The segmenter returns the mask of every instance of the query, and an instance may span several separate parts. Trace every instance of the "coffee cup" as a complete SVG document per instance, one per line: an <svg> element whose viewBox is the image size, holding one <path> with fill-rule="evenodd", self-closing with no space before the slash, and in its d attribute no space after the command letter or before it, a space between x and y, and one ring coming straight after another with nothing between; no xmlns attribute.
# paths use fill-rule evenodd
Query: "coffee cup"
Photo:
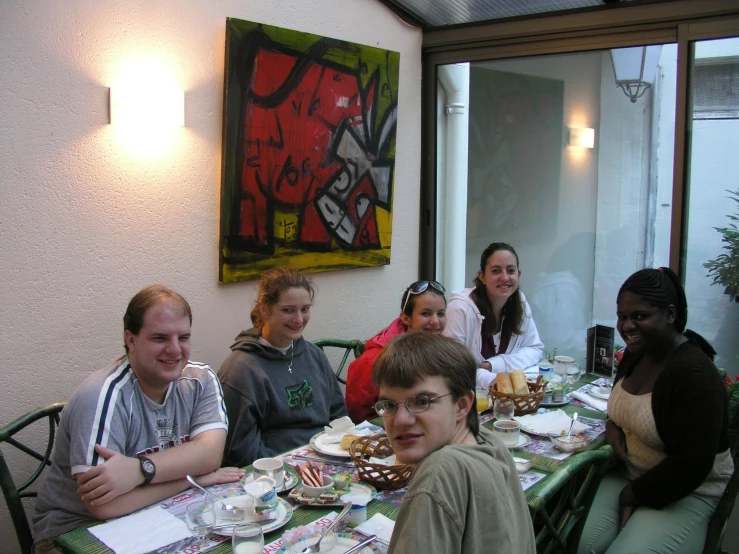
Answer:
<svg viewBox="0 0 739 554"><path fill-rule="evenodd" d="M283 462L277 458L261 458L253 462L253 467L255 478L261 476L267 476L275 480L275 486L278 490L283 488L285 479L285 472Z"/></svg>
<svg viewBox="0 0 739 554"><path fill-rule="evenodd" d="M269 511L273 510L277 506L278 500L275 488L275 480L266 476L262 476L253 481L244 485L244 489L248 495L254 499L254 511L257 516L265 515Z"/></svg>
<svg viewBox="0 0 739 554"><path fill-rule="evenodd" d="M574 358L567 356L554 356L554 372L558 374L563 377L567 376L569 368L574 365Z"/></svg>
<svg viewBox="0 0 739 554"><path fill-rule="evenodd" d="M514 446L519 442L520 434L520 426L518 422L511 420L501 420L495 422L493 426L496 434L506 446Z"/></svg>

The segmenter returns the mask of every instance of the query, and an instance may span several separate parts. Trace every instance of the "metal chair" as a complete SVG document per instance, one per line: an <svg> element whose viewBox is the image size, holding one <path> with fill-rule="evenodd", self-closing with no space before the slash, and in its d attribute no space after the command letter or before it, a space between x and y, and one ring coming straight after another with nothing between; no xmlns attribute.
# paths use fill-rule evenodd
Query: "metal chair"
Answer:
<svg viewBox="0 0 739 554"><path fill-rule="evenodd" d="M44 407L38 408L29 412L10 423L0 428L0 445L11 445L35 460L36 467L31 476L23 482L20 486L16 486L5 459L2 450L0 450L0 484L16 533L18 541L22 554L31 554L33 542L32 532L22 502L23 498L33 497L37 495L36 491L27 490L39 477L45 468L51 465L50 457L52 452L56 430L59 423L59 415L65 403L52 403ZM16 434L35 422L47 417L49 427L46 448L44 454L39 453L14 438Z"/></svg>
<svg viewBox="0 0 739 554"><path fill-rule="evenodd" d="M319 339L312 342L323 351L325 347L344 349L343 356L340 363L335 371L336 378L341 384L346 384L346 380L341 376L351 351L354 355L355 360L364 352L364 342L359 340L337 339Z"/></svg>

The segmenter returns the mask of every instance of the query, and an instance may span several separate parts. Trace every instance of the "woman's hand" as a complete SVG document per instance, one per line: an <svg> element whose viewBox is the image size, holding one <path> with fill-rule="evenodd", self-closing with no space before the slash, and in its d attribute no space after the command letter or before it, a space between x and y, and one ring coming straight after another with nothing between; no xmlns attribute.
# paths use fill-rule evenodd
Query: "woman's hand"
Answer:
<svg viewBox="0 0 739 554"><path fill-rule="evenodd" d="M606 441L611 445L618 460L622 463L626 463L628 459L627 456L627 449L624 432L619 426L610 419L606 421Z"/></svg>
<svg viewBox="0 0 739 554"><path fill-rule="evenodd" d="M197 483L203 487L208 487L216 484L220 484L237 481L245 475L245 470L233 467L224 467L210 473L199 476L196 479Z"/></svg>
<svg viewBox="0 0 739 554"><path fill-rule="evenodd" d="M619 496L619 509L620 523L619 530L623 529L632 515L637 506L637 501L634 495L630 484L622 489L622 490Z"/></svg>
<svg viewBox="0 0 739 554"><path fill-rule="evenodd" d="M484 361L480 364L480 368L490 371L492 370L492 364L488 361Z"/></svg>

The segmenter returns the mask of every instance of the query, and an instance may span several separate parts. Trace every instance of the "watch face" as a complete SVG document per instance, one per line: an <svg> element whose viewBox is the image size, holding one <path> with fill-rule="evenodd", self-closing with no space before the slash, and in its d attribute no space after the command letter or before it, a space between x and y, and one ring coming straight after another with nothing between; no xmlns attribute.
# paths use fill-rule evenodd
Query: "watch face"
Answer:
<svg viewBox="0 0 739 554"><path fill-rule="evenodd" d="M149 460L144 460L142 463L142 467L145 472L148 473L152 473L155 471L155 467L153 463Z"/></svg>

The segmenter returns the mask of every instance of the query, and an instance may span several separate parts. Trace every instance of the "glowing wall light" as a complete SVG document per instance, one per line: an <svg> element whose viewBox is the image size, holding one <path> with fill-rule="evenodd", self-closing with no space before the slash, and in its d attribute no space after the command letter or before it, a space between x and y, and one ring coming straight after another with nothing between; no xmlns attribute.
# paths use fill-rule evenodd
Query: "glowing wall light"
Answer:
<svg viewBox="0 0 739 554"><path fill-rule="evenodd" d="M184 126L184 91L169 87L154 84L140 83L125 83L110 88L110 123L114 125L123 125L141 129Z"/></svg>
<svg viewBox="0 0 739 554"><path fill-rule="evenodd" d="M571 146L585 148L594 148L594 128L569 128L569 134L568 145Z"/></svg>

